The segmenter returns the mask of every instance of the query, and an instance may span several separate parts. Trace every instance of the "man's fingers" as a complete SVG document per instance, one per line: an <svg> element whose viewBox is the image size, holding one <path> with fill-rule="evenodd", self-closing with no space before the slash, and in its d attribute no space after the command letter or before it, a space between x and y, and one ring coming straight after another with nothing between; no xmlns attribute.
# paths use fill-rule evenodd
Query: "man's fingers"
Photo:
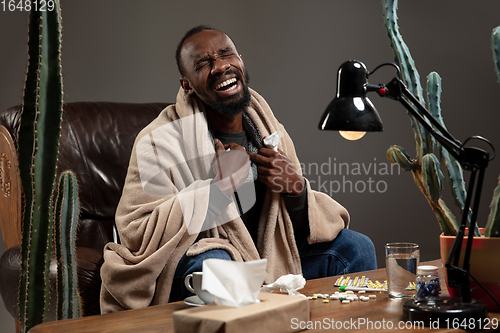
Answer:
<svg viewBox="0 0 500 333"><path fill-rule="evenodd" d="M220 140L218 139L214 139L215 147L216 150L225 150L224 146Z"/></svg>

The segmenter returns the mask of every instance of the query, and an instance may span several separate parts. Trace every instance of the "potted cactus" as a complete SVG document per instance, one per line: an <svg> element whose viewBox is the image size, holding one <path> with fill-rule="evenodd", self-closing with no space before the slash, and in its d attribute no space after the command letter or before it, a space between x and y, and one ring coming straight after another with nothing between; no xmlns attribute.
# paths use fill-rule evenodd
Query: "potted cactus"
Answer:
<svg viewBox="0 0 500 333"><path fill-rule="evenodd" d="M62 115L62 80L60 56L61 52L61 19L60 2L55 0L53 10L37 11L33 6L30 16L28 43L28 65L24 90L23 105L18 136L18 155L21 180L23 192L22 251L21 277L19 291L19 308L22 333L26 332L32 327L46 320L50 302L49 268L54 238L56 243L58 274L57 282L58 308L57 319L80 317L81 302L79 298L76 277L75 237L79 214L78 189L75 175L70 170L61 173L58 191L55 190L56 170ZM54 193L58 194L54 201Z"/></svg>
<svg viewBox="0 0 500 333"><path fill-rule="evenodd" d="M391 162L412 173L415 182L427 200L436 216L442 232L440 238L442 262L446 261L452 245L459 228L459 223L444 201L441 197L444 180L449 184L455 203L458 207L461 214L467 214L470 223L471 212L463 212L466 196L466 191L462 168L455 158L444 148L414 119L412 115L408 114L414 131L416 143L416 158L411 158L404 148L399 146L391 146L387 152L387 156ZM500 300L500 241L500 181L490 204L490 212L485 229L475 228L473 245L471 257L471 274ZM397 22L397 0L382 0L384 22L396 63L401 69L402 78L410 91L419 101L423 105L425 105L423 90L420 83L420 77L408 48L401 36ZM427 108L433 116L444 128L444 123L440 110L441 80L440 75L432 71L427 78ZM493 30L492 41L492 47L496 73L500 82L500 26ZM471 280L472 297L484 301L490 310L498 311L500 309L493 301L475 282ZM450 290L450 294L458 295L455 290ZM495 264L492 260L498 260Z"/></svg>

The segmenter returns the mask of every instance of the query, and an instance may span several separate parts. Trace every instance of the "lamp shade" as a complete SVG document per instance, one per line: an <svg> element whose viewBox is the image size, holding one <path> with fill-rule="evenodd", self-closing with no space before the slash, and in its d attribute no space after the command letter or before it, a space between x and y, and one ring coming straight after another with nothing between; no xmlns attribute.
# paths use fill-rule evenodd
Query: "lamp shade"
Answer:
<svg viewBox="0 0 500 333"><path fill-rule="evenodd" d="M337 73L337 91L336 96L326 109L321 118L319 125L319 130L358 131L370 132L383 130L382 122L379 115L371 101L366 96L367 70L364 64L355 60L349 60L340 66Z"/></svg>

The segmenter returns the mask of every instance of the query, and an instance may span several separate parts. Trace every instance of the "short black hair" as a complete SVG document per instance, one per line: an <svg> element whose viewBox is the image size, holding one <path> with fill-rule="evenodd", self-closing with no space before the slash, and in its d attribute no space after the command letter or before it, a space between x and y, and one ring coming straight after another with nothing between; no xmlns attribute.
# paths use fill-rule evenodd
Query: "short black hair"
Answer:
<svg viewBox="0 0 500 333"><path fill-rule="evenodd" d="M175 56L178 69L181 76L185 75L184 69L182 67L180 63L180 56L182 48L183 45L186 40L196 34L206 30L212 30L221 31L208 25L199 25L187 31L179 43L177 47Z"/></svg>

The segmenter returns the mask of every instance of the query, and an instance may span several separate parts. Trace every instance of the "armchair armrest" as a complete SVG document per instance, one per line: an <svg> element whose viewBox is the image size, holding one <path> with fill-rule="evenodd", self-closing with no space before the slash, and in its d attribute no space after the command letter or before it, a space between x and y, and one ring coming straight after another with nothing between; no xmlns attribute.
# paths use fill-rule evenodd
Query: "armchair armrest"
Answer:
<svg viewBox="0 0 500 333"><path fill-rule="evenodd" d="M16 245L21 244L22 235L21 224L22 204L21 197L22 190L18 164L17 151L11 134L5 126L0 125L0 210L3 214L0 214L0 225L2 232L4 244L6 250Z"/></svg>

